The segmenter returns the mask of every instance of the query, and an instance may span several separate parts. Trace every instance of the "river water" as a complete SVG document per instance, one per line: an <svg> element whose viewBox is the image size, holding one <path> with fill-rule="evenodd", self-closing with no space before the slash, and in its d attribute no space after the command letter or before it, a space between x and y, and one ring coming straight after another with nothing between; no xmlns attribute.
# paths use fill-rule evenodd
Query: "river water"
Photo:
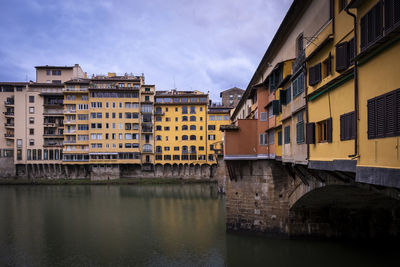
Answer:
<svg viewBox="0 0 400 267"><path fill-rule="evenodd" d="M313 241L285 240L239 234L226 234L225 229L225 213L224 198L216 194L217 188L213 185L124 185L72 186L0 186L0 266L242 266L364 266L400 266L399 245L388 244L344 243Z"/></svg>

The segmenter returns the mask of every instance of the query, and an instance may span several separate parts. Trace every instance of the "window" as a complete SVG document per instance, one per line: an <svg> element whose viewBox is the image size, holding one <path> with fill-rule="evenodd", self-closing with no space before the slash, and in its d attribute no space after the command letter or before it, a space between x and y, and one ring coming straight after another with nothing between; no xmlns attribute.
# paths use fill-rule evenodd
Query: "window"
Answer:
<svg viewBox="0 0 400 267"><path fill-rule="evenodd" d="M29 139L29 144L30 146L34 146L34 139Z"/></svg>
<svg viewBox="0 0 400 267"><path fill-rule="evenodd" d="M180 155L173 155L173 160L180 160Z"/></svg>
<svg viewBox="0 0 400 267"><path fill-rule="evenodd" d="M260 112L260 121L267 121L268 117L268 112Z"/></svg>
<svg viewBox="0 0 400 267"><path fill-rule="evenodd" d="M268 134L268 138L269 144L274 144L274 138L275 140L274 135L274 130L270 130Z"/></svg>
<svg viewBox="0 0 400 267"><path fill-rule="evenodd" d="M208 140L215 140L215 135L208 135Z"/></svg>
<svg viewBox="0 0 400 267"><path fill-rule="evenodd" d="M371 45L379 38L382 36L382 9L381 2L378 2L367 14L362 17L360 22L361 34L361 50L365 49Z"/></svg>
<svg viewBox="0 0 400 267"><path fill-rule="evenodd" d="M331 71L331 55L329 54L328 58L325 59L322 64L322 78L326 78L328 76L332 74Z"/></svg>
<svg viewBox="0 0 400 267"><path fill-rule="evenodd" d="M188 126L186 125L182 125L182 130L188 130Z"/></svg>
<svg viewBox="0 0 400 267"><path fill-rule="evenodd" d="M196 140L196 136L194 135L190 135L190 140Z"/></svg>
<svg viewBox="0 0 400 267"><path fill-rule="evenodd" d="M400 6L398 0L385 0L384 2L385 16L385 32L386 34L390 32L392 30L399 26L400 18Z"/></svg>
<svg viewBox="0 0 400 267"><path fill-rule="evenodd" d="M29 135L34 135L34 130L35 129L31 128L29 130Z"/></svg>
<svg viewBox="0 0 400 267"><path fill-rule="evenodd" d="M209 161L213 161L214 159L214 155L210 154L209 153L208 158Z"/></svg>
<svg viewBox="0 0 400 267"><path fill-rule="evenodd" d="M209 116L209 120L212 121L216 120L215 119L215 116Z"/></svg>
<svg viewBox="0 0 400 267"><path fill-rule="evenodd" d="M190 114L196 114L196 107L195 106L191 106L190 109Z"/></svg>
<svg viewBox="0 0 400 267"><path fill-rule="evenodd" d="M82 101L87 101L88 100L88 96L87 95L82 95L81 98ZM107 108L108 108L108 105L107 105ZM108 104L108 103L107 103Z"/></svg>
<svg viewBox="0 0 400 267"><path fill-rule="evenodd" d="M162 117L157 116L155 119L156 122L161 122L162 121Z"/></svg>
<svg viewBox="0 0 400 267"><path fill-rule="evenodd" d="M34 103L34 96L29 96L29 103Z"/></svg>
<svg viewBox="0 0 400 267"><path fill-rule="evenodd" d="M188 121L188 117L187 116L183 116L182 119L182 121Z"/></svg>
<svg viewBox="0 0 400 267"><path fill-rule="evenodd" d="M309 84L310 86L314 86L315 85L321 81L321 63L319 63L309 68Z"/></svg>
<svg viewBox="0 0 400 267"><path fill-rule="evenodd" d="M31 117L29 119L29 124L34 124L34 119L35 118Z"/></svg>
<svg viewBox="0 0 400 267"><path fill-rule="evenodd" d="M280 132L277 132L278 144L278 146L281 146L282 144L282 131L278 131Z"/></svg>
<svg viewBox="0 0 400 267"><path fill-rule="evenodd" d="M341 141L355 139L356 131L355 122L356 124L355 113L356 112L349 112L351 113L347 113L340 116L340 139Z"/></svg>
<svg viewBox="0 0 400 267"><path fill-rule="evenodd" d="M52 70L52 75L55 75L60 76L61 74L61 70Z"/></svg>
<svg viewBox="0 0 400 267"><path fill-rule="evenodd" d="M162 126L158 125L157 124L156 129L157 131L161 131L162 130Z"/></svg>
<svg viewBox="0 0 400 267"><path fill-rule="evenodd" d="M49 76L51 75L51 71L50 70L46 70L46 75Z"/></svg>
<svg viewBox="0 0 400 267"><path fill-rule="evenodd" d="M372 99L368 100L367 108L368 110L367 114L368 118L368 139L380 138L394 136L400 136L400 89L395 90L379 96Z"/></svg>
<svg viewBox="0 0 400 267"><path fill-rule="evenodd" d="M179 146L175 146L174 149L174 151L179 151Z"/></svg>
<svg viewBox="0 0 400 267"><path fill-rule="evenodd" d="M188 140L188 136L187 135L183 135L182 138L182 140Z"/></svg>
<svg viewBox="0 0 400 267"><path fill-rule="evenodd" d="M318 122L317 125L317 140L319 143L328 142L332 142L332 120L330 117L329 119L322 121Z"/></svg>
<svg viewBox="0 0 400 267"><path fill-rule="evenodd" d="M169 131L170 129L170 127L166 126L165 128L164 126L164 131Z"/></svg>
<svg viewBox="0 0 400 267"><path fill-rule="evenodd" d="M272 118L274 114L273 113L273 105L269 105L268 110L269 118Z"/></svg>
<svg viewBox="0 0 400 267"><path fill-rule="evenodd" d="M290 126L286 126L284 129L284 144L290 144Z"/></svg>
<svg viewBox="0 0 400 267"><path fill-rule="evenodd" d="M164 155L164 160L171 160L171 155Z"/></svg>
<svg viewBox="0 0 400 267"><path fill-rule="evenodd" d="M216 128L216 126L214 125L208 125L208 130L215 130Z"/></svg>
<svg viewBox="0 0 400 267"><path fill-rule="evenodd" d="M35 112L35 111L34 107L29 107L29 112L30 114L34 114Z"/></svg>
<svg viewBox="0 0 400 267"><path fill-rule="evenodd" d="M184 106L182 108L182 114L187 114L188 112L188 107Z"/></svg>
<svg viewBox="0 0 400 267"><path fill-rule="evenodd" d="M196 117L194 116L190 116L190 121L196 121Z"/></svg>
<svg viewBox="0 0 400 267"><path fill-rule="evenodd" d="M265 133L263 133L259 135L259 144L262 145L267 145L267 134Z"/></svg>
<svg viewBox="0 0 400 267"><path fill-rule="evenodd" d="M296 132L296 138L297 144L301 144L304 143L305 139L304 130L304 125L303 112L301 112L297 115Z"/></svg>
<svg viewBox="0 0 400 267"><path fill-rule="evenodd" d="M299 34L299 35L296 40L296 57L297 57L301 56L304 52L304 48L303 33Z"/></svg>
<svg viewBox="0 0 400 267"><path fill-rule="evenodd" d="M339 72L346 70L349 66L349 65L353 63L355 48L354 38L350 40L351 41L341 43L336 46L336 71Z"/></svg>
<svg viewBox="0 0 400 267"><path fill-rule="evenodd" d="M301 73L293 80L292 85L293 93L293 97L295 97L301 94L304 90L304 73Z"/></svg>

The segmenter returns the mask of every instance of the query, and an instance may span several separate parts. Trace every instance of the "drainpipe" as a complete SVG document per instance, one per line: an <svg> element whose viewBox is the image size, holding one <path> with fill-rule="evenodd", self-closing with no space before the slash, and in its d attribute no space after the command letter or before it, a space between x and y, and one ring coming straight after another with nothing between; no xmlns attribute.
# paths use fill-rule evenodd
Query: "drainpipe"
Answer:
<svg viewBox="0 0 400 267"><path fill-rule="evenodd" d="M355 120L355 131L354 150L354 154L347 156L353 159L357 158L359 157L358 152L358 120L359 116L358 115L359 111L358 92L358 63L356 59L357 53L358 42L357 33L357 19L356 15L350 12L348 5L347 7L346 5L345 10L347 14L353 17L354 29L354 48L355 46L354 53L354 70L353 68L354 74L354 98Z"/></svg>
<svg viewBox="0 0 400 267"><path fill-rule="evenodd" d="M304 130L307 131L307 125L309 122L309 118L308 101L308 93L307 78L306 80L307 75L306 60L303 64L304 79L305 97L305 109L306 121L305 126L306 126ZM307 144L307 138L305 134L305 140L307 148L307 162L310 158L310 144Z"/></svg>

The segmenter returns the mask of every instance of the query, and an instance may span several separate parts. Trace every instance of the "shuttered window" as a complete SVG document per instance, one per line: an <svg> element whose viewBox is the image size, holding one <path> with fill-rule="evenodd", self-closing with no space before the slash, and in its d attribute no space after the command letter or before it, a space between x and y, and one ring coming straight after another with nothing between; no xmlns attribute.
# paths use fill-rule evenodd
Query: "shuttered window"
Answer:
<svg viewBox="0 0 400 267"><path fill-rule="evenodd" d="M282 144L282 131L280 131L277 133L278 139L278 146L281 146Z"/></svg>
<svg viewBox="0 0 400 267"><path fill-rule="evenodd" d="M348 43L348 53L349 63L350 65L354 64L355 50L355 41L353 37Z"/></svg>
<svg viewBox="0 0 400 267"><path fill-rule="evenodd" d="M367 104L368 114L368 138L370 139L387 137L396 136L400 136L400 89L396 90L388 93L374 98L369 100Z"/></svg>
<svg viewBox="0 0 400 267"><path fill-rule="evenodd" d="M385 33L388 33L399 26L400 26L400 1L396 0L386 0L384 1L385 17Z"/></svg>
<svg viewBox="0 0 400 267"><path fill-rule="evenodd" d="M268 112L260 112L260 121L267 121L268 117Z"/></svg>
<svg viewBox="0 0 400 267"><path fill-rule="evenodd" d="M355 139L356 131L356 123L355 112L349 112L351 113L347 113L340 116L340 140L342 141Z"/></svg>
<svg viewBox="0 0 400 267"><path fill-rule="evenodd" d="M279 115L280 111L280 105L279 100L273 100L272 103L272 110L273 110L272 114L275 115Z"/></svg>
<svg viewBox="0 0 400 267"><path fill-rule="evenodd" d="M315 144L315 123L307 123L306 128L306 143L309 144Z"/></svg>
<svg viewBox="0 0 400 267"><path fill-rule="evenodd" d="M343 71L347 69L349 65L348 46L348 42L343 42L345 43L338 44L336 47L336 71L339 72Z"/></svg>
<svg viewBox="0 0 400 267"><path fill-rule="evenodd" d="M285 105L288 103L286 102L287 96L287 90L280 90L279 92L279 96L281 105Z"/></svg>
<svg viewBox="0 0 400 267"><path fill-rule="evenodd" d="M309 68L309 85L313 86L314 85L321 81L321 63L319 63Z"/></svg>
<svg viewBox="0 0 400 267"><path fill-rule="evenodd" d="M292 88L291 86L286 89L287 93L286 98L286 104L289 104L291 102L292 96Z"/></svg>
<svg viewBox="0 0 400 267"><path fill-rule="evenodd" d="M378 2L367 14L362 17L360 25L361 29L361 50L365 49L376 41L380 37L382 36L382 26L383 22L382 11L382 7L381 2ZM398 0L394 1L397 2Z"/></svg>
<svg viewBox="0 0 400 267"><path fill-rule="evenodd" d="M293 94L293 98L301 94L304 90L304 73L300 73L293 81L292 84Z"/></svg>
<svg viewBox="0 0 400 267"><path fill-rule="evenodd" d="M301 144L304 143L305 140L304 135L304 127L303 112L301 112L297 115L296 132L296 138L297 144Z"/></svg>
<svg viewBox="0 0 400 267"><path fill-rule="evenodd" d="M290 144L290 126L286 126L284 129L284 144Z"/></svg>

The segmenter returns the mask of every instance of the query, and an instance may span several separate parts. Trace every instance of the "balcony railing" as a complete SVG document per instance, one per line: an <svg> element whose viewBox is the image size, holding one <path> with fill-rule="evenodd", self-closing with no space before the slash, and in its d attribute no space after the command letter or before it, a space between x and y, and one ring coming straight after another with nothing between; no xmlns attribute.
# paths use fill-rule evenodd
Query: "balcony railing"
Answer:
<svg viewBox="0 0 400 267"><path fill-rule="evenodd" d="M4 137L9 138L14 137L14 134L7 133L3 135L6 136Z"/></svg>
<svg viewBox="0 0 400 267"><path fill-rule="evenodd" d="M143 133L149 133L153 132L153 128L151 127L143 127L142 130Z"/></svg>
<svg viewBox="0 0 400 267"><path fill-rule="evenodd" d="M75 140L64 140L64 144L76 144L77 141Z"/></svg>
<svg viewBox="0 0 400 267"><path fill-rule="evenodd" d="M3 112L3 114L5 114L7 116L14 116L14 112Z"/></svg>
<svg viewBox="0 0 400 267"><path fill-rule="evenodd" d="M14 123L5 123L4 125L7 127L14 127Z"/></svg>
<svg viewBox="0 0 400 267"><path fill-rule="evenodd" d="M302 50L297 57L295 61L292 66L292 73L294 74L302 67L305 60L305 50Z"/></svg>
<svg viewBox="0 0 400 267"><path fill-rule="evenodd" d="M76 113L76 110L64 110L63 112L68 114L72 113Z"/></svg>
<svg viewBox="0 0 400 267"><path fill-rule="evenodd" d="M13 105L14 105L14 101L6 100L8 101L3 102L6 104L4 105L10 105L8 106Z"/></svg>
<svg viewBox="0 0 400 267"><path fill-rule="evenodd" d="M156 110L154 113L154 115L156 115L161 116L165 114L164 112Z"/></svg>

